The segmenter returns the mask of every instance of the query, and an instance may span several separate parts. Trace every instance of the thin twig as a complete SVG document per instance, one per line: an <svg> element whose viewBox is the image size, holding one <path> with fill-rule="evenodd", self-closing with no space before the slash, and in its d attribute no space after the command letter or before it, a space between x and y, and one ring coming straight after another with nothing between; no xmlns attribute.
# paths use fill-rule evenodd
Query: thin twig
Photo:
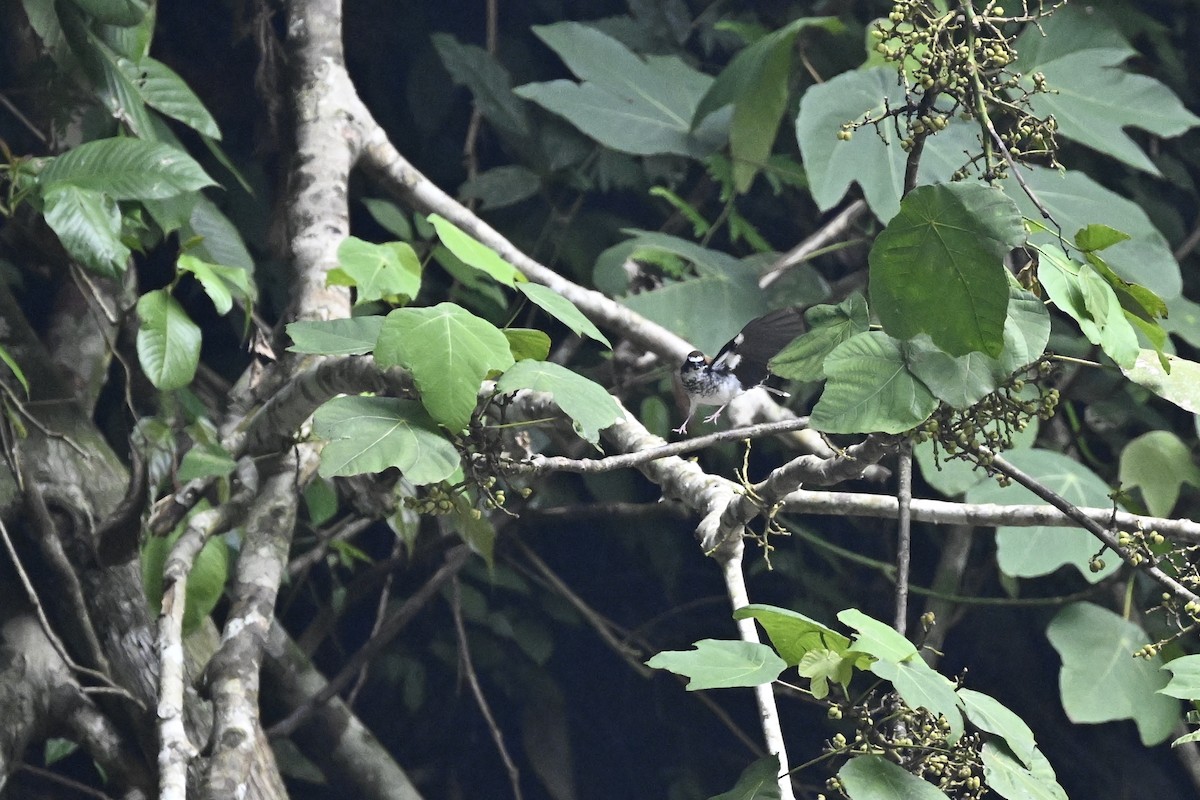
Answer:
<svg viewBox="0 0 1200 800"><path fill-rule="evenodd" d="M992 456L992 465L996 471L1007 476L1057 508L1102 542L1115 553L1158 583L1176 598L1183 601L1200 603L1200 596L1195 593L1151 563L1133 564L1111 530L1092 519L1067 500L999 456Z"/></svg>
<svg viewBox="0 0 1200 800"><path fill-rule="evenodd" d="M825 246L843 235L868 209L865 200L857 199L815 232L791 250L784 254L772 264L768 271L759 278L759 288L767 289L789 269L806 261Z"/></svg>
<svg viewBox="0 0 1200 800"><path fill-rule="evenodd" d="M391 596L391 591L394 581L395 569L388 571L379 595L373 625L369 636L373 637L377 635L386 617L386 612ZM347 694L345 701L347 706L353 707L357 696L365 683L368 673L369 663L364 663L353 686ZM389 561L395 561L399 558L404 547L404 541L400 536L396 536Z"/></svg>
<svg viewBox="0 0 1200 800"><path fill-rule="evenodd" d="M452 593L451 611L459 647L460 663L471 690L489 729L494 743L508 773L510 784L515 800L521 800L520 775L519 769L511 757L505 744L503 734L492 712L474 668L470 653L461 607L460 585L457 576L451 579Z"/></svg>

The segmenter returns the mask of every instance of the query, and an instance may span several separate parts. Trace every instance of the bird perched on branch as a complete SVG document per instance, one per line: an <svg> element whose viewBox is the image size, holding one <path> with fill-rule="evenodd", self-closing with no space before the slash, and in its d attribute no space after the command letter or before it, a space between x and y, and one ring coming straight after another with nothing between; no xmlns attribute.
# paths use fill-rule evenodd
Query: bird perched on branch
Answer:
<svg viewBox="0 0 1200 800"><path fill-rule="evenodd" d="M787 308L768 313L747 323L739 333L722 347L716 356L711 360L698 350L690 352L679 369L680 381L689 399L689 411L684 423L674 431L684 435L696 409L699 405L715 405L719 407L713 414L705 418L705 422L715 421L728 403L741 394L761 384L769 376L768 361L806 330L801 309ZM787 394L773 390L782 396Z"/></svg>

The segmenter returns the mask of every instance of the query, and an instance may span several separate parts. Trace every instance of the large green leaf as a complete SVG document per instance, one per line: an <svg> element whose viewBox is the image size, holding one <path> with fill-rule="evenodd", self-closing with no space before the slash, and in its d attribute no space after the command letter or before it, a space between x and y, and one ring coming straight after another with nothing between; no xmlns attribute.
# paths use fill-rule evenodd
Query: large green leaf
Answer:
<svg viewBox="0 0 1200 800"><path fill-rule="evenodd" d="M1157 176L1160 171L1122 128L1137 127L1163 137L1174 137L1199 124L1200 119L1186 110L1177 96L1157 80L1116 68L1138 53L1121 38L1116 26L1102 16L1069 6L1025 30L1016 43L1018 58L1011 68L1023 76L1023 88L1032 90L1034 73L1041 72L1052 92L1030 95L1032 112L1042 118L1053 114L1060 134Z"/></svg>
<svg viewBox="0 0 1200 800"><path fill-rule="evenodd" d="M1058 783L1053 769L1040 750L1034 749L1030 766L1024 765L1005 748L997 743L987 742L982 748L981 757L984 767L984 776L987 787L1006 800L1068 800L1066 793Z"/></svg>
<svg viewBox="0 0 1200 800"><path fill-rule="evenodd" d="M851 800L949 800L948 796L936 787L907 771L902 767L875 754L852 757L838 772L838 776L846 793Z"/></svg>
<svg viewBox="0 0 1200 800"><path fill-rule="evenodd" d="M924 331L940 348L955 356L978 350L997 357L1003 347L1003 332L1008 300L1008 287L1003 258L1026 237L1019 209L999 190L976 184L957 183L918 187L903 200L901 209L876 239L869 254L871 307L887 332L898 339L908 339Z"/></svg>
<svg viewBox="0 0 1200 800"><path fill-rule="evenodd" d="M1114 289L1090 264L1084 264L1068 259L1054 244L1038 247L1039 255L1038 279L1055 305L1075 319L1084 335L1094 344L1100 345L1106 354L1122 368L1132 368L1139 351L1137 335Z"/></svg>
<svg viewBox="0 0 1200 800"><path fill-rule="evenodd" d="M49 161L37 178L44 192L57 185L67 185L102 193L116 200L127 200L164 198L214 185L213 181L193 159L184 152L168 145L131 138L114 138L84 143Z"/></svg>
<svg viewBox="0 0 1200 800"><path fill-rule="evenodd" d="M1059 681L1064 711L1073 723L1094 723L1133 718L1144 745L1151 746L1165 740L1179 721L1179 702L1158 692L1168 683L1162 669L1161 655L1135 659L1132 655L1151 639L1138 625L1102 607L1089 603L1075 603L1059 611L1047 628L1047 638L1063 660Z"/></svg>
<svg viewBox="0 0 1200 800"><path fill-rule="evenodd" d="M691 691L716 688L753 687L775 680L787 665L769 646L751 642L705 639L695 643L693 650L660 652L644 663L655 669L662 669L691 678L685 689Z"/></svg>
<svg viewBox="0 0 1200 800"><path fill-rule="evenodd" d="M752 604L735 610L733 617L739 620L749 618L757 619L767 633L778 654L791 666L798 664L805 653L813 649L824 648L840 653L848 649L850 644L849 638L825 625L797 612L788 609L762 604Z"/></svg>
<svg viewBox="0 0 1200 800"><path fill-rule="evenodd" d="M796 36L803 27L818 25L828 28L841 27L841 22L832 17L798 19L758 40L738 53L720 73L698 104L692 123L694 127L719 108L732 104L734 108L730 131L730 149L733 162L733 175L736 191L742 193L748 189L759 170L766 164L788 100L788 83L791 76L793 45Z"/></svg>
<svg viewBox="0 0 1200 800"><path fill-rule="evenodd" d="M837 135L843 123L856 121L868 115L876 119L889 108L904 106L903 94L894 67L887 67L847 72L809 88L802 97L796 124L796 134L814 200L822 211L829 210L840 202L852 184L857 183L874 214L881 220L890 220L898 211L903 190L908 154L899 145L901 137L891 121L860 130L848 141L838 140ZM946 129L926 140L918 175L918 185L946 181L967 161L964 153L979 151L978 127L953 121Z"/></svg>
<svg viewBox="0 0 1200 800"><path fill-rule="evenodd" d="M1048 526L1018 527L1002 526L997 529L997 559L1002 572L1013 577L1035 577L1048 574L1063 565L1072 565L1090 582L1098 582L1118 568L1120 559L1111 553L1103 570L1092 572L1088 564L1101 546L1090 533L1080 529ZM1077 506L1111 506L1110 488L1085 466L1061 453L1032 449L1012 452L1006 456L1010 462ZM992 480L968 490L966 497L970 503L1043 504L1031 491L1015 484L1004 488Z"/></svg>
<svg viewBox="0 0 1200 800"><path fill-rule="evenodd" d="M1159 430L1146 433L1129 442L1120 453L1119 480L1123 489L1139 487L1149 513L1161 517L1168 516L1176 504L1183 482L1200 488L1200 469L1196 465L1188 447L1173 431Z"/></svg>
<svg viewBox="0 0 1200 800"><path fill-rule="evenodd" d="M460 260L466 265L487 275L499 282L511 288L517 283L527 281L526 277L491 248L475 239L448 220L436 214L431 214L428 219L435 229L441 242Z"/></svg>
<svg viewBox="0 0 1200 800"><path fill-rule="evenodd" d="M385 318L378 316L362 316L322 321L305 321L290 323L285 327L294 344L287 349L291 352L331 355L359 355L373 351Z"/></svg>
<svg viewBox="0 0 1200 800"><path fill-rule="evenodd" d="M779 760L777 756L771 755L755 761L743 771L734 787L729 791L709 798L709 800L778 800L781 796L779 784Z"/></svg>
<svg viewBox="0 0 1200 800"><path fill-rule="evenodd" d="M1131 237L1104 250L1105 262L1125 280L1141 284L1168 302L1180 295L1182 284L1179 266L1166 239L1139 205L1102 186L1082 171L1070 170L1063 173L1050 169L1034 167L1022 171L1026 184L1053 218L1053 222L1042 220L1039 210L1021 188L1012 181L1005 182L1004 190L1017 204L1026 218L1039 221L1049 230L1031 233L1030 241L1048 251L1057 248L1061 256L1062 251L1058 236L1060 230L1069 241L1071 233L1097 223L1125 232Z"/></svg>
<svg viewBox="0 0 1200 800"><path fill-rule="evenodd" d="M421 282L422 265L412 246L405 242L371 243L348 235L338 247L338 267L328 273L328 284L352 286L356 288L356 303L370 302L388 298L411 299L417 295Z"/></svg>
<svg viewBox="0 0 1200 800"><path fill-rule="evenodd" d="M643 59L612 38L594 28L573 21L533 27L534 33L555 51L582 83L560 80L517 87L515 93L563 117L582 132L610 149L637 155L673 154L704 157L723 143L726 118L721 114L713 114L695 132L690 129L697 105L714 80L674 56L651 56Z"/></svg>
<svg viewBox="0 0 1200 800"><path fill-rule="evenodd" d="M1168 696L1180 699L1193 701L1200 700L1200 655L1186 655L1172 660L1164 664L1161 668L1171 673L1170 681L1159 692Z"/></svg>
<svg viewBox="0 0 1200 800"><path fill-rule="evenodd" d="M1165 371L1155 351L1143 348L1130 368L1121 368L1126 377L1157 395L1193 414L1200 414L1200 363L1174 356L1166 356L1170 372Z"/></svg>
<svg viewBox="0 0 1200 800"><path fill-rule="evenodd" d="M866 654L874 658L868 667L871 672L892 683L898 693L910 707L927 709L935 716L944 716L950 726L950 738L955 741L964 729L963 717L953 682L937 672L922 659L914 645L891 627L855 609L848 609L838 613L838 619L858 632L851 645L851 651Z"/></svg>
<svg viewBox="0 0 1200 800"><path fill-rule="evenodd" d="M855 335L836 348L825 358L824 367L828 381L825 389L811 413L811 424L815 429L830 433L882 432L897 433L909 430L924 421L937 408L937 400L927 387L909 371L899 342L879 330Z"/></svg>
<svg viewBox="0 0 1200 800"><path fill-rule="evenodd" d="M435 33L429 38L442 62L456 84L464 86L470 90L475 107L498 130L516 139L527 138L530 134L531 128L525 106L514 96L509 72L491 55L481 47L459 43L451 34Z"/></svg>
<svg viewBox="0 0 1200 800"><path fill-rule="evenodd" d="M453 432L459 432L468 426L482 381L492 371L502 371L513 365L513 360L507 339L499 329L460 306L450 303L442 303L430 308L407 308L394 310L386 318L376 343L375 358L381 367L401 366L411 371L423 404L433 418Z"/></svg>
<svg viewBox="0 0 1200 800"><path fill-rule="evenodd" d="M1028 725L1017 715L994 698L986 694L965 688L959 688L957 692L969 721L978 728L1002 738L1010 749L1024 765L1032 767L1036 748L1034 736Z"/></svg>
<svg viewBox="0 0 1200 800"><path fill-rule="evenodd" d="M496 388L499 393L512 393L522 389L549 393L557 404L572 420L575 431L581 436L594 444L598 442L600 430L609 427L624 416L621 407L603 387L560 365L551 362L531 360L523 360L508 369L497 381Z"/></svg>
<svg viewBox="0 0 1200 800"><path fill-rule="evenodd" d="M863 296L857 292L837 305L819 305L809 308L804 314L809 327L808 332L788 345L770 361L770 368L773 373L787 379L803 381L813 381L823 379L825 375L823 364L826 357L844 341L869 329L869 312Z"/></svg>
<svg viewBox="0 0 1200 800"><path fill-rule="evenodd" d="M128 59L119 59L117 65L140 94L141 100L151 107L172 118L184 123L198 132L213 139L221 140L221 133L215 120L199 98L180 76L163 63L147 56L136 63Z"/></svg>
<svg viewBox="0 0 1200 800"><path fill-rule="evenodd" d="M459 466L458 452L419 403L390 397L344 396L327 401L314 413L314 434L331 441L322 449L319 473L324 477L343 476L380 472L395 466L412 484L421 485L438 482L451 476Z"/></svg>
<svg viewBox="0 0 1200 800"><path fill-rule="evenodd" d="M191 382L199 362L201 331L171 294L165 288L145 293L136 304L140 323L135 345L141 366L152 384L163 391L184 387Z"/></svg>
<svg viewBox="0 0 1200 800"><path fill-rule="evenodd" d="M574 304L550 288L542 285L527 282L516 285L518 289L531 301L577 334L591 338L611 348L611 343L587 317L582 314Z"/></svg>
<svg viewBox="0 0 1200 800"><path fill-rule="evenodd" d="M215 204L202 194L196 193L193 207L187 223L180 232L180 239L189 242L189 252L211 263L228 265L253 272L255 264L237 228Z"/></svg>
<svg viewBox="0 0 1200 800"><path fill-rule="evenodd" d="M544 361L549 355L551 344L550 337L542 331L534 329L518 328L506 328L502 330L508 341L515 361L530 359L537 361Z"/></svg>
<svg viewBox="0 0 1200 800"><path fill-rule="evenodd" d="M124 272L131 252L120 239L121 219L120 211L115 201L99 192L66 184L53 185L46 193L44 211L46 222L55 233L69 254L87 268L102 275L115 278Z"/></svg>

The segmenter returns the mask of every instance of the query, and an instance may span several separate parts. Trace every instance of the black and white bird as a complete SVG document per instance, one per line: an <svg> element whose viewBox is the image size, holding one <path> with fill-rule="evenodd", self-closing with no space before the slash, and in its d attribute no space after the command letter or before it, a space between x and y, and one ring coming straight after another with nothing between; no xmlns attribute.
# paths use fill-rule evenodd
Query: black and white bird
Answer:
<svg viewBox="0 0 1200 800"><path fill-rule="evenodd" d="M788 308L772 312L751 321L710 360L699 350L690 352L678 370L681 384L689 399L688 416L675 433L685 434L689 423L698 406L705 405L720 406L713 414L705 418L705 422L715 421L728 403L741 394L763 383L769 374L768 361L805 331L805 323L800 309Z"/></svg>

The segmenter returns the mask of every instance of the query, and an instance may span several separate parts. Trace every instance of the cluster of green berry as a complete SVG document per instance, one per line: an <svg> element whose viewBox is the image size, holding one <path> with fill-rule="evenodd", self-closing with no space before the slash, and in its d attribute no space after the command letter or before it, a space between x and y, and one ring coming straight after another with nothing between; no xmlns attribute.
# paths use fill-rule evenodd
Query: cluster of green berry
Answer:
<svg viewBox="0 0 1200 800"><path fill-rule="evenodd" d="M1058 389L1044 387L1042 382L1052 373L1052 364L1044 357L1032 365L1011 377L1007 383L966 409L958 409L943 405L923 424L914 431L914 438L917 443L932 439L941 447L937 457L957 458L973 462L990 472L993 455L1013 447L1013 436L1027 428L1034 418L1048 420L1053 416L1060 401ZM1002 475L997 480L1006 486L1009 479Z"/></svg>
<svg viewBox="0 0 1200 800"><path fill-rule="evenodd" d="M865 702L848 708L836 705L830 707L829 716L836 720L848 716L854 719L855 728L852 741L843 733L836 734L826 743L825 752L832 755L880 755L897 763L913 774L923 777L949 796L966 800L977 800L988 793L983 781L983 769L980 753L982 741L978 733L963 734L953 744L949 740L951 725L943 716L935 718L926 710L909 708L895 695L888 695L882 703L871 707ZM836 797L848 797L840 780L835 776L826 781L826 789Z"/></svg>
<svg viewBox="0 0 1200 800"><path fill-rule="evenodd" d="M1048 90L1044 75L1037 73L1024 80L1020 73L1010 68L1018 57L1013 46L1022 23L1034 22L1049 13L1040 2L1031 10L1026 2L1018 15L1009 16L997 0L985 3L978 12L971 0L953 4L949 9L930 0L896 0L886 18L876 21L870 31L875 51L886 61L896 64L906 87L905 105L843 124L836 135L839 140L849 141L857 129L869 125L877 127L891 117L907 122L899 144L907 152L922 138L944 129L956 113L966 120L980 119L983 150L955 173L955 179L965 179L976 161L984 159L987 179L1004 177L1008 162L992 155L992 136L998 136L1015 160L1037 158L1053 166L1055 162L1057 125L1052 116L1042 119L1032 114L1028 97Z"/></svg>

